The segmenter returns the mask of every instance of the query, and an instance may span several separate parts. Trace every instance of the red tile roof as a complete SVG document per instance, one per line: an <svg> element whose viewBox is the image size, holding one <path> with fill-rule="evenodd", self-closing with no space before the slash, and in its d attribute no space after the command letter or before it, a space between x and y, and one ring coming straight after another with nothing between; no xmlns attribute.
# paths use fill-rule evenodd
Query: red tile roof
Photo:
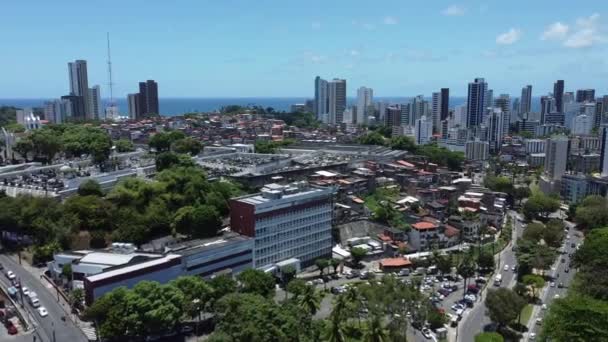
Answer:
<svg viewBox="0 0 608 342"><path fill-rule="evenodd" d="M385 258L387 259L382 259L380 262L380 266L383 267L404 267L411 266L412 264L410 260L405 258Z"/></svg>
<svg viewBox="0 0 608 342"><path fill-rule="evenodd" d="M422 221L423 222L418 222L412 225L412 229L413 228L417 230L427 230L436 229L438 226L435 224L430 222L426 222Z"/></svg>
<svg viewBox="0 0 608 342"><path fill-rule="evenodd" d="M449 238L451 237L458 236L460 233L459 229L456 228L450 225L446 225L445 228L444 235Z"/></svg>

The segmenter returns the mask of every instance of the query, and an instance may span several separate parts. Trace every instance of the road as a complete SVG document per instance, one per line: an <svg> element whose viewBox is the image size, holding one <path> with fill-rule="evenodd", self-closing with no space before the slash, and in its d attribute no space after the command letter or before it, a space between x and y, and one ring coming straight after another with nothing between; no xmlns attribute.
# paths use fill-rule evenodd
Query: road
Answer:
<svg viewBox="0 0 608 342"><path fill-rule="evenodd" d="M583 243L582 234L580 238L575 235L576 231L572 228L574 224L564 221L570 227L569 234L570 239L566 241L564 246L565 252L561 255L559 255L551 275L554 279L555 286L546 285L541 295L542 303L546 304L548 308L557 295L562 298L565 296L568 288L571 284L577 270L571 269L567 274L564 269L569 268L570 259L569 254L574 253L576 249L571 247L571 243L578 244ZM543 325L536 324L536 319L544 317L545 312L538 304L534 308L532 315L528 324L528 329L529 333L525 334L524 341L528 341L531 333L539 335ZM564 287L559 289L559 283L563 283ZM560 261L564 259L563 263Z"/></svg>
<svg viewBox="0 0 608 342"><path fill-rule="evenodd" d="M484 291L476 304L472 309L466 310L458 327L457 335L456 341L474 341L474 336L480 332L484 331L487 326L492 322L486 314L485 297L486 290ZM522 226L517 218L517 214L513 211L509 211L509 215L512 217L513 229L512 241L499 255L498 269L502 276L502 282L500 287L511 287L516 283L517 274L510 268L517 263L515 253L513 250L518 237L522 236L523 230ZM494 287L493 283L493 279L488 279L488 287ZM508 265L508 271L504 270L505 265Z"/></svg>
<svg viewBox="0 0 608 342"><path fill-rule="evenodd" d="M22 267L15 261L5 255L0 255L0 263L4 266L5 270L12 270L21 281L22 285L36 292L41 303L48 311L49 315L45 317L41 317L35 309L31 307L28 303L24 303L23 307L28 311L34 320L37 327L38 337L38 341L47 342L61 342L68 341L72 342L87 341L82 332L68 319L64 321L60 318L66 314L58 302L56 295L49 290L38 278L34 276ZM6 287L11 283L3 274L0 278L0 283ZM18 301L22 300L19 296Z"/></svg>

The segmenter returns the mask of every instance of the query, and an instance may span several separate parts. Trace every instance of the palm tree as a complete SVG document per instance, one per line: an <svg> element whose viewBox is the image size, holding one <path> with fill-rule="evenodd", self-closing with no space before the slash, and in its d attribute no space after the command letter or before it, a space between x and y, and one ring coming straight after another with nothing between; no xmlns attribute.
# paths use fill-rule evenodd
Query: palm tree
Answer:
<svg viewBox="0 0 608 342"><path fill-rule="evenodd" d="M346 340L344 328L343 323L347 319L346 312L348 309L348 303L345 295L339 295L336 299L329 321L329 328L327 331L326 340L330 342L345 342Z"/></svg>
<svg viewBox="0 0 608 342"><path fill-rule="evenodd" d="M299 299L299 306L302 308L312 316L316 314L320 307L320 303L322 299L320 295L313 286L307 286L304 291L303 295Z"/></svg>
<svg viewBox="0 0 608 342"><path fill-rule="evenodd" d="M371 319L368 324L368 326L363 336L363 341L368 342L384 342L388 341L387 332L382 323L381 316L378 314L374 313Z"/></svg>
<svg viewBox="0 0 608 342"><path fill-rule="evenodd" d="M468 279L474 275L475 273L473 262L471 259L470 255L467 254L463 259L459 265L457 271L459 275L463 277L464 281L464 283L463 298L466 293L467 289L467 283Z"/></svg>

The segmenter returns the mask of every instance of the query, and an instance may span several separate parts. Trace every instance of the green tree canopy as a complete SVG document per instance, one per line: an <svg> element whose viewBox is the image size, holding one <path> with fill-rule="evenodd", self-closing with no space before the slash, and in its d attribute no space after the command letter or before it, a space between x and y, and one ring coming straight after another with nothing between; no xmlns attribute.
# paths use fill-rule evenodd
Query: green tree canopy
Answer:
<svg viewBox="0 0 608 342"><path fill-rule="evenodd" d="M79 196L96 196L100 197L104 195L103 194L101 187L98 182L92 179L89 179L80 184L80 185L77 192Z"/></svg>
<svg viewBox="0 0 608 342"><path fill-rule="evenodd" d="M256 294L265 297L269 297L275 294L275 281L274 277L270 274L259 270L249 269L240 273L237 277L237 279L240 283L242 292Z"/></svg>
<svg viewBox="0 0 608 342"><path fill-rule="evenodd" d="M526 306L526 301L511 289L503 288L497 289L489 289L486 298L486 302L487 312L491 320L501 326L505 326L518 318L522 310Z"/></svg>
<svg viewBox="0 0 608 342"><path fill-rule="evenodd" d="M575 221L583 227L591 229L608 226L608 202L604 197L592 195L585 198L575 209Z"/></svg>
<svg viewBox="0 0 608 342"><path fill-rule="evenodd" d="M135 149L133 144L130 140L124 139L120 139L115 141L114 142L114 146L117 152L121 153L130 152L134 151Z"/></svg>
<svg viewBox="0 0 608 342"><path fill-rule="evenodd" d="M172 143L171 148L174 152L179 153L186 154L188 153L194 156L200 153L202 149L202 144L197 140L191 137L187 137L182 139L176 140Z"/></svg>

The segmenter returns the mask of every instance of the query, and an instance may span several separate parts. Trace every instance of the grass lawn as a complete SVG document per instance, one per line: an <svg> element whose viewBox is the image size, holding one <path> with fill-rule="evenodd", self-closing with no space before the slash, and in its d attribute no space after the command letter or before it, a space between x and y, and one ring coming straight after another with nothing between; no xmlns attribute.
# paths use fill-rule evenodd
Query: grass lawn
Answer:
<svg viewBox="0 0 608 342"><path fill-rule="evenodd" d="M522 309L520 317L520 321L522 325L527 325L530 318L532 314L533 310L533 306L532 304L528 304Z"/></svg>

